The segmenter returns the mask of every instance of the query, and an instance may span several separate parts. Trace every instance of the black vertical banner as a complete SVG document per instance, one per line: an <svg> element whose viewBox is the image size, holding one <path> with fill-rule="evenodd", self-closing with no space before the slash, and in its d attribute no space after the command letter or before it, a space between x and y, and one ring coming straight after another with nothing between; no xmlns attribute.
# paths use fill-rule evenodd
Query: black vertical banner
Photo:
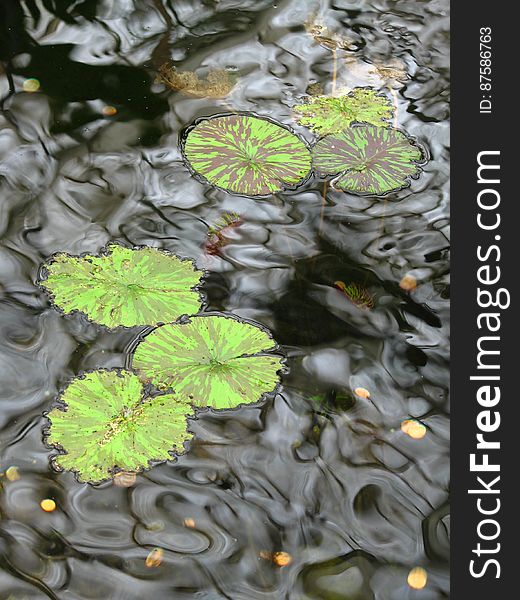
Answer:
<svg viewBox="0 0 520 600"><path fill-rule="evenodd" d="M518 94L515 87L514 49L519 38L517 14L519 5L476 0L472 2L453 2L451 27L452 117L451 205L452 225L452 366L451 387L452 409L451 451L452 461L452 542L451 599L485 600L516 597L517 555L515 540L520 533L519 519L516 513L519 483L519 395L515 389L515 377L520 371L517 335L520 330L516 296L513 291L514 278L518 279L518 253L520 197L512 182L520 170L518 143L520 128L515 117Z"/></svg>

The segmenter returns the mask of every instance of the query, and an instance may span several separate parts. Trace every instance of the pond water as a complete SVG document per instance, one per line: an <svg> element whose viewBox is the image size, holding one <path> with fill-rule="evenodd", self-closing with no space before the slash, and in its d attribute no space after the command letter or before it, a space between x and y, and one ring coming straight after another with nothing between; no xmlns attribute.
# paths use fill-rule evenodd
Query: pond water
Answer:
<svg viewBox="0 0 520 600"><path fill-rule="evenodd" d="M0 115L0 376L0 598L114 599L301 600L432 600L448 597L448 509L449 159L449 28L448 0L11 0L0 7L0 95L4 98ZM207 311L226 311L269 327L287 359L280 389L259 403L224 412L201 411L190 425L195 435L185 455L140 474L132 487L81 484L72 473L52 471L42 432L48 421L43 417L70 378L87 369L123 366L136 331L105 331L78 315L62 316L36 284L40 264L55 252L97 252L109 241L159 247L195 260L207 273L203 287ZM328 94L367 85L387 95L397 109L397 125L427 148L429 161L412 185L383 199L343 193L313 176L300 188L261 199L232 195L194 178L182 160L178 137L199 117L238 111L253 112L285 124L311 143L314 135L294 121L292 108L307 94ZM171 89L156 79L159 69L167 62L181 72L197 72L186 79L199 96ZM241 224L226 232L226 245L208 249L208 230L226 213L238 213ZM373 309L359 308L335 284L356 283L373 301ZM414 591L406 581L412 568L421 566L428 573L427 587ZM402 430L402 422L415 419L424 425L417 440ZM42 499L54 499L57 508L47 513L40 506ZM156 547L156 560L145 560Z"/></svg>

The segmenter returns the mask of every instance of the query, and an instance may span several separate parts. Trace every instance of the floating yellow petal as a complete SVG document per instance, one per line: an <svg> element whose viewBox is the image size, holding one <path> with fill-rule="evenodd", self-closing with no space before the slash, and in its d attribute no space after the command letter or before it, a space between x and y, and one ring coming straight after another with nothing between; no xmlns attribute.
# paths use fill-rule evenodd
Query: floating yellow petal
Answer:
<svg viewBox="0 0 520 600"><path fill-rule="evenodd" d="M409 573L407 578L407 582L410 587L417 590L422 589L426 586L428 577L426 571L421 567L414 567Z"/></svg>
<svg viewBox="0 0 520 600"><path fill-rule="evenodd" d="M102 112L105 116L114 116L116 113L117 115L117 110L114 106L110 106L108 105L103 107Z"/></svg>
<svg viewBox="0 0 520 600"><path fill-rule="evenodd" d="M423 424L418 421L414 419L409 419L411 420L406 420L401 423L401 431L409 436L414 439L422 439L426 435L427 429Z"/></svg>
<svg viewBox="0 0 520 600"><path fill-rule="evenodd" d="M34 78L28 78L30 79L26 79L23 83L23 90L26 92L32 93L38 91L40 87L40 83L38 79Z"/></svg>
<svg viewBox="0 0 520 600"><path fill-rule="evenodd" d="M417 286L417 282L416 278L411 275L408 274L403 277L400 282L399 286L405 291L414 291Z"/></svg>
<svg viewBox="0 0 520 600"><path fill-rule="evenodd" d="M56 508L56 504L54 500L50 499L44 499L40 502L40 506L44 512L53 512Z"/></svg>
<svg viewBox="0 0 520 600"><path fill-rule="evenodd" d="M291 555L290 554L286 552L281 551L279 552L275 552L273 555L273 561L277 566L282 567L288 566L292 561L293 560Z"/></svg>
<svg viewBox="0 0 520 600"><path fill-rule="evenodd" d="M151 568L155 568L160 566L162 562L164 551L160 548L154 548L148 555L145 561L146 567Z"/></svg>
<svg viewBox="0 0 520 600"><path fill-rule="evenodd" d="M18 467L14 466L11 466L6 470L5 475L8 480L12 482L17 481L21 478Z"/></svg>

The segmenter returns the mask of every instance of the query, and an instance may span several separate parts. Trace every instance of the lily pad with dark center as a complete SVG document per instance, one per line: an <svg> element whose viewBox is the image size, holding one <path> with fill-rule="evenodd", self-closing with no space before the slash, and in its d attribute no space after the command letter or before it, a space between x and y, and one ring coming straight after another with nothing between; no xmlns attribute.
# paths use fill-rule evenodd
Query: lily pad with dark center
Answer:
<svg viewBox="0 0 520 600"><path fill-rule="evenodd" d="M137 346L133 359L132 366L144 381L153 383L159 389L171 389L189 397L195 406L203 407L208 406L218 409L233 408L241 404L258 402L263 394L273 391L279 381L278 372L282 367L281 357L268 353L276 344L267 332L258 326L229 317L211 315L194 317L186 324L166 324L154 330Z"/></svg>
<svg viewBox="0 0 520 600"><path fill-rule="evenodd" d="M367 195L381 195L398 190L409 185L411 179L420 176L423 153L415 143L399 130L366 125L353 127L336 134L329 135L318 141L313 150L313 160L316 171L322 176L334 176L333 187L348 192Z"/></svg>
<svg viewBox="0 0 520 600"><path fill-rule="evenodd" d="M304 142L296 135L284 127L266 119L247 115L231 114L203 120L189 131L184 142L183 152L192 169L209 183L230 192L247 196L264 196L298 185L309 175L311 167L311 155Z"/></svg>
<svg viewBox="0 0 520 600"><path fill-rule="evenodd" d="M200 283L201 271L197 271L190 260L183 260L167 252L154 248L133 249L113 244L108 246L106 252L96 255L72 256L64 253L57 255L43 267L47 273L41 284L52 296L55 304L66 313L77 311L85 313L89 319L108 327L150 325L177 320L182 315L190 315L198 312L201 304L200 295L194 288Z"/></svg>
<svg viewBox="0 0 520 600"><path fill-rule="evenodd" d="M167 394L145 399L143 395L143 383L132 372L116 370L111 371L99 370L86 373L81 377L72 380L61 396L61 401L67 406L53 409L47 416L51 423L48 444L61 448L65 453L54 457L54 464L61 469L75 471L81 481L98 482L113 476L116 470L135 472L147 467L150 461L163 461L172 459L172 451L182 452L184 442L192 437L186 428L186 416L192 412L191 406L186 400L172 394Z"/></svg>

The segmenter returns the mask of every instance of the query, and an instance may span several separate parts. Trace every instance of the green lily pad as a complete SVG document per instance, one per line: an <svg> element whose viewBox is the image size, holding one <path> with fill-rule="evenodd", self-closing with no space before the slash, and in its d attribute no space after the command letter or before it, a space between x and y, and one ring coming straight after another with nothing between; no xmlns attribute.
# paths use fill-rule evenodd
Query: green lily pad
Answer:
<svg viewBox="0 0 520 600"><path fill-rule="evenodd" d="M390 125L386 122L393 116L393 107L388 98L369 88L356 88L348 94L335 97L327 96L309 97L305 103L294 107L298 122L321 135L341 132L353 123L367 123L375 126L386 127Z"/></svg>
<svg viewBox="0 0 520 600"><path fill-rule="evenodd" d="M186 417L192 410L188 402L170 394L143 399L143 385L139 378L131 372L98 370L72 380L60 398L67 406L65 411L60 408L53 409L48 415L51 424L48 443L63 449L67 453L54 458L57 468L75 471L81 481L98 482L113 476L115 470L138 471L148 466L150 461L161 461L170 460L172 451L182 452L184 442L191 437L186 428Z"/></svg>
<svg viewBox="0 0 520 600"><path fill-rule="evenodd" d="M327 136L318 141L313 150L314 167L321 176L336 176L333 182L334 187L348 192L369 195L382 195L408 186L411 178L417 177L420 173L419 161L423 158L421 150L401 131L368 125L349 128L340 133Z"/></svg>
<svg viewBox="0 0 520 600"><path fill-rule="evenodd" d="M300 183L310 174L311 162L310 152L303 141L289 130L266 119L246 115L232 114L203 120L190 130L185 140L183 150L185 156L194 171L206 179L210 184L234 193L247 196L265 196Z"/></svg>
<svg viewBox="0 0 520 600"><path fill-rule="evenodd" d="M160 389L171 389L188 396L197 407L209 406L217 409L232 408L244 403L257 402L263 394L272 391L279 381L277 373L282 367L280 356L264 353L276 345L266 331L257 326L228 317L220 316L202 316L192 318L188 324L166 324L152 331L136 348L132 366L146 382L150 381Z"/></svg>
<svg viewBox="0 0 520 600"><path fill-rule="evenodd" d="M181 259L164 251L153 248L132 249L113 244L108 246L105 253L98 255L73 256L66 254L58 254L48 263L44 265L48 276L40 283L53 297L54 303L66 313L77 311L85 313L90 319L107 327L149 325L177 320L181 315L198 313L201 303L199 293L193 289L200 281L201 271L197 271L191 261Z"/></svg>

